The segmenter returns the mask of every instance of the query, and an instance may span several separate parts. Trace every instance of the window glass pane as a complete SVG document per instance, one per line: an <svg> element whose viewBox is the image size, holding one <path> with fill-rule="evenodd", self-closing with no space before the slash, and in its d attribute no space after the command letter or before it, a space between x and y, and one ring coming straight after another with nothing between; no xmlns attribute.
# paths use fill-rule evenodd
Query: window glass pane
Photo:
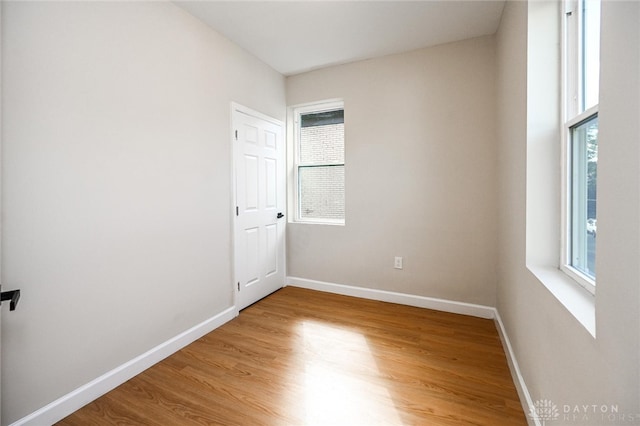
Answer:
<svg viewBox="0 0 640 426"><path fill-rule="evenodd" d="M582 97L583 101L582 110L586 110L598 104L599 100L599 79L600 57L600 0L584 0L582 4L583 9L582 18L582 90Z"/></svg>
<svg viewBox="0 0 640 426"><path fill-rule="evenodd" d="M299 183L300 219L344 219L345 214L344 179L344 166L300 166L298 170Z"/></svg>
<svg viewBox="0 0 640 426"><path fill-rule="evenodd" d="M595 265L595 249L597 230L596 205L597 195L598 128L598 118L596 116L572 128L572 174L571 237L571 266L594 279L596 274Z"/></svg>
<svg viewBox="0 0 640 426"><path fill-rule="evenodd" d="M318 114L307 114L301 116L302 126L300 130L300 164L308 165L321 164L344 164L344 125L343 112L341 109L339 119L329 120L321 121L317 119Z"/></svg>

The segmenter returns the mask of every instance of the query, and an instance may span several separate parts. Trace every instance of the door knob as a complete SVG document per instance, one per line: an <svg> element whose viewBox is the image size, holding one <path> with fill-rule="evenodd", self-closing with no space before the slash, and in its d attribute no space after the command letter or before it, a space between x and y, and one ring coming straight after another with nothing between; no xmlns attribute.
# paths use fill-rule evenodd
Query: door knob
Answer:
<svg viewBox="0 0 640 426"><path fill-rule="evenodd" d="M284 217L284 214L281 212L280 211L277 215L277 219L280 219Z"/></svg>
<svg viewBox="0 0 640 426"><path fill-rule="evenodd" d="M10 301L10 311L14 311L16 309L18 302L20 298L20 291L19 289L17 290L13 290L4 292L0 292L0 303L3 301Z"/></svg>

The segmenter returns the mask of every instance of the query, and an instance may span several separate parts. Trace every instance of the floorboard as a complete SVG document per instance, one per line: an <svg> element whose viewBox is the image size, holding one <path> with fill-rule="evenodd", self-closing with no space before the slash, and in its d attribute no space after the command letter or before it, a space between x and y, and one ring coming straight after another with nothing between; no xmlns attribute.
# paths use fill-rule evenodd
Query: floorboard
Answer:
<svg viewBox="0 0 640 426"><path fill-rule="evenodd" d="M57 425L354 425L527 425L494 323L490 320L338 295L291 287L286 287L240 312L240 316L217 329L64 419Z"/></svg>

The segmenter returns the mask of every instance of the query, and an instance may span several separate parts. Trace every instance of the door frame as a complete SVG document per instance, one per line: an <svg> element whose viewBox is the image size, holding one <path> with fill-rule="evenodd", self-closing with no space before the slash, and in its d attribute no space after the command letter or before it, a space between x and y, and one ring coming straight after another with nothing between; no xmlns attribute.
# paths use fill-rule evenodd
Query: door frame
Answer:
<svg viewBox="0 0 640 426"><path fill-rule="evenodd" d="M281 126L283 138L284 160L286 163L287 157L286 128L284 122L240 104L232 101L230 107L231 111L230 118L230 148L231 165L230 169L231 177L231 203L230 207L231 245L231 274L232 278L231 287L233 295L233 304L235 317L239 315L238 277L236 253L236 223L237 219L236 210L237 203L236 156L235 152L236 134L236 114L241 113ZM288 219L285 216L285 223L283 232L284 246L284 251L283 264L286 278L287 257L286 236ZM286 164L285 162L284 178L285 186L283 193L284 198L284 207L287 208L287 195L288 177ZM286 281L282 286L286 286Z"/></svg>

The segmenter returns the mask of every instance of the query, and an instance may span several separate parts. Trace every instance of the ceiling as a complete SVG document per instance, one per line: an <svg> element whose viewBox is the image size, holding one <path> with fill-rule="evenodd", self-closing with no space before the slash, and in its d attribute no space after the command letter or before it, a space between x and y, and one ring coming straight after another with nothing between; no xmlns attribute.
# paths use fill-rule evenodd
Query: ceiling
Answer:
<svg viewBox="0 0 640 426"><path fill-rule="evenodd" d="M375 1L368 0L346 1L198 1L174 0L176 4L284 75L292 75L329 66L387 55L494 33L498 27L505 1L474 0L468 1L453 0Z"/></svg>

